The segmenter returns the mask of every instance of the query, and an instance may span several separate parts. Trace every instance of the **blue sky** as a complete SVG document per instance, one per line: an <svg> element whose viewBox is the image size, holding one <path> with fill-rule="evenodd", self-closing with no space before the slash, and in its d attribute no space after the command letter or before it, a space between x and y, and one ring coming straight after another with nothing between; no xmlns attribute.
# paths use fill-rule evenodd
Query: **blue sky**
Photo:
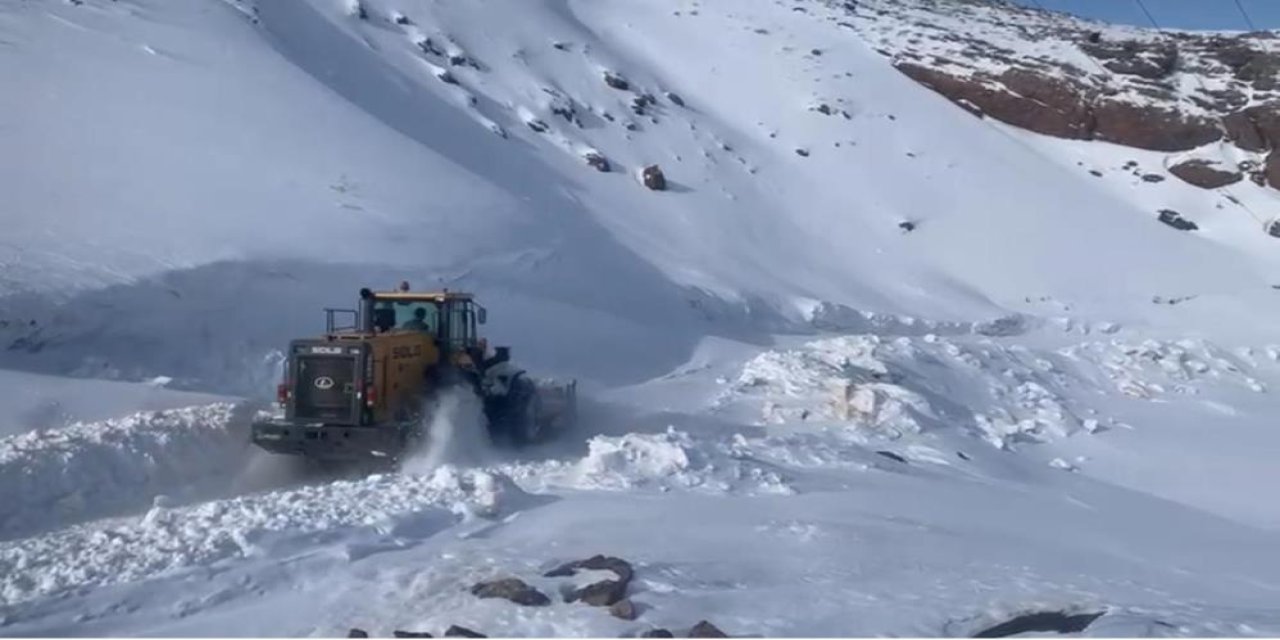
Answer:
<svg viewBox="0 0 1280 640"><path fill-rule="evenodd" d="M1142 0L1160 26L1170 28L1247 30L1247 24L1234 0ZM1034 7L1038 3L1047 9L1068 12L1105 21L1146 26L1150 25L1136 0L1015 0L1021 4ZM1257 29L1280 29L1280 0L1239 0Z"/></svg>

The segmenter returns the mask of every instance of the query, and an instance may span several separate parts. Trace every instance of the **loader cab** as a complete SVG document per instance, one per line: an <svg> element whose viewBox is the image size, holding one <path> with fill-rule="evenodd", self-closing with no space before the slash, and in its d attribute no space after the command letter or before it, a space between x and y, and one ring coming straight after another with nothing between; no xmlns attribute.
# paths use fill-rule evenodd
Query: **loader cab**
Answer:
<svg viewBox="0 0 1280 640"><path fill-rule="evenodd" d="M486 323L487 311L467 293L445 291L425 293L403 290L391 292L374 292L367 289L361 291L363 317L366 331L372 333L384 333L390 331L423 331L432 335L437 345L448 351L470 351L480 343L477 325Z"/></svg>

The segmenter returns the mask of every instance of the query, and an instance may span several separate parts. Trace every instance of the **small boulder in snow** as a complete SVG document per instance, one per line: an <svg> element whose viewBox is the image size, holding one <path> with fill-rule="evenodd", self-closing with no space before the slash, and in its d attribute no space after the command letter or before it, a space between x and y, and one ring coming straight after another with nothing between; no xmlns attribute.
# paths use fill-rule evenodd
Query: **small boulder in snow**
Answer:
<svg viewBox="0 0 1280 640"><path fill-rule="evenodd" d="M647 166L642 169L640 177L644 186L652 190L659 191L666 190L667 186L665 176L659 166L655 164Z"/></svg>
<svg viewBox="0 0 1280 640"><path fill-rule="evenodd" d="M1158 220L1163 223L1178 230L1187 231L1194 231L1198 229L1198 225L1184 218L1179 212L1169 209L1164 209L1159 212Z"/></svg>
<svg viewBox="0 0 1280 640"><path fill-rule="evenodd" d="M398 638L430 638L434 637L430 633L424 632L413 632L409 631L395 630L393 633L393 637Z"/></svg>
<svg viewBox="0 0 1280 640"><path fill-rule="evenodd" d="M611 166L608 160L601 154L595 151L591 151L584 154L584 158L587 164L601 172L608 172L611 170Z"/></svg>
<svg viewBox="0 0 1280 640"><path fill-rule="evenodd" d="M351 628L348 633L346 637L349 638L367 638L369 637L368 633L364 630L357 628Z"/></svg>
<svg viewBox="0 0 1280 640"><path fill-rule="evenodd" d="M550 604L550 599L544 594L517 578L506 578L497 580L478 583L470 588L470 592L481 599L498 598L506 599L524 606L546 606Z"/></svg>
<svg viewBox="0 0 1280 640"><path fill-rule="evenodd" d="M634 603L628 599L623 599L611 605L609 611L612 616L620 619L629 621L634 620L638 617L638 610Z"/></svg>
<svg viewBox="0 0 1280 640"><path fill-rule="evenodd" d="M456 625L452 625L444 632L443 637L454 637L477 638L485 638L488 636L485 635L470 629Z"/></svg>
<svg viewBox="0 0 1280 640"><path fill-rule="evenodd" d="M729 636L710 622L703 620L692 627L689 632L688 637L693 638L726 638Z"/></svg>
<svg viewBox="0 0 1280 640"><path fill-rule="evenodd" d="M627 588L627 582L616 580L603 580L574 590L565 596L565 602L570 603L580 601L593 606L612 606L624 600Z"/></svg>
<svg viewBox="0 0 1280 640"><path fill-rule="evenodd" d="M629 82L624 78L619 75L606 71L603 76L605 84L610 87L618 90L627 91L630 87Z"/></svg>
<svg viewBox="0 0 1280 640"><path fill-rule="evenodd" d="M440 81L446 84L458 85L459 83L455 76L447 70L440 68L433 70L433 75Z"/></svg>
<svg viewBox="0 0 1280 640"><path fill-rule="evenodd" d="M654 628L641 633L639 637L644 638L673 638L674 636L672 632L663 628Z"/></svg>
<svg viewBox="0 0 1280 640"><path fill-rule="evenodd" d="M685 102L681 96L673 92L669 91L665 93L666 98L673 104L677 106L683 107L685 106Z"/></svg>
<svg viewBox="0 0 1280 640"><path fill-rule="evenodd" d="M565 596L565 602L581 601L593 606L613 606L624 600L626 596L627 587L634 576L634 571L630 563L615 557L596 555L590 558L564 564L544 574L545 577L561 577L572 576L580 570L605 570L613 572L618 576L618 580L603 580L574 590Z"/></svg>
<svg viewBox="0 0 1280 640"><path fill-rule="evenodd" d="M628 582L634 577L634 570L631 564L620 558L598 554L589 558L563 564L545 573L543 577L566 577L574 575L578 570L606 570L615 573L621 581Z"/></svg>

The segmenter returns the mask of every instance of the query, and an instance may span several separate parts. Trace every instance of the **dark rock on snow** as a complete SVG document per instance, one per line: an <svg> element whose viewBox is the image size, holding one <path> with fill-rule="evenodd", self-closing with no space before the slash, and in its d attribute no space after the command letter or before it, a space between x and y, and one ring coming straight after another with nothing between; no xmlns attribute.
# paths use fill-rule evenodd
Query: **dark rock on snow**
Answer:
<svg viewBox="0 0 1280 640"><path fill-rule="evenodd" d="M361 629L355 628L351 628L346 637L349 638L368 638L369 636L367 632Z"/></svg>
<svg viewBox="0 0 1280 640"><path fill-rule="evenodd" d="M1190 160L1170 167L1170 172L1185 182L1206 189L1214 189L1230 185L1240 181L1244 178L1243 174L1233 171L1226 171L1215 168L1215 163L1205 160Z"/></svg>
<svg viewBox="0 0 1280 640"><path fill-rule="evenodd" d="M564 597L566 602L581 601L594 606L612 606L625 599L627 587L634 575L634 570L628 562L619 558L608 556L596 555L587 559L566 563L546 573L544 577L561 577L572 576L580 570L608 570L618 575L618 580L604 580L576 589Z"/></svg>
<svg viewBox="0 0 1280 640"><path fill-rule="evenodd" d="M1077 633L1084 631L1095 621L1102 616L1104 612L1093 612L1073 614L1057 611L1047 611L1024 614L1000 624L980 631L972 637L979 638L996 638L1007 637L1030 632L1052 632L1060 634Z"/></svg>
<svg viewBox="0 0 1280 640"><path fill-rule="evenodd" d="M454 637L477 638L485 638L488 636L485 635L470 629L456 625L452 625L444 632L443 637Z"/></svg>
<svg viewBox="0 0 1280 640"><path fill-rule="evenodd" d="M587 164L601 172L608 172L611 170L611 166L608 160L602 155L596 152L589 152L584 155L584 158Z"/></svg>
<svg viewBox="0 0 1280 640"><path fill-rule="evenodd" d="M1176 211L1168 209L1164 209L1159 212L1159 221L1178 230L1187 231L1193 231L1198 229L1198 225L1182 217L1182 215Z"/></svg>
<svg viewBox="0 0 1280 640"><path fill-rule="evenodd" d="M644 168L641 175L643 183L646 187L652 190L661 191L667 188L665 176L658 165L651 165Z"/></svg>
<svg viewBox="0 0 1280 640"><path fill-rule="evenodd" d="M654 628L641 633L639 637L646 638L673 638L674 636L671 631L663 628Z"/></svg>
<svg viewBox="0 0 1280 640"><path fill-rule="evenodd" d="M393 637L398 638L430 638L434 637L430 633L424 632L415 632L396 630L393 633Z"/></svg>
<svg viewBox="0 0 1280 640"><path fill-rule="evenodd" d="M543 577L568 577L574 575L580 570L605 570L614 572L622 582L629 582L634 576L633 567L626 561L616 557L598 554L586 559L574 561L563 564L545 573Z"/></svg>
<svg viewBox="0 0 1280 640"><path fill-rule="evenodd" d="M639 613L635 604L630 599L622 599L610 606L609 612L613 616L620 619L629 621L637 618Z"/></svg>
<svg viewBox="0 0 1280 640"><path fill-rule="evenodd" d="M699 622L690 629L688 637L693 638L727 638L728 635L711 623L705 620Z"/></svg>
<svg viewBox="0 0 1280 640"><path fill-rule="evenodd" d="M1272 188L1280 189L1280 152L1272 151L1267 157L1263 171L1267 182Z"/></svg>
<svg viewBox="0 0 1280 640"><path fill-rule="evenodd" d="M570 603L580 601L593 606L611 606L623 600L626 596L627 585L629 581L615 580L603 580L574 590L565 596L565 602Z"/></svg>
<svg viewBox="0 0 1280 640"><path fill-rule="evenodd" d="M627 91L630 87L629 82L620 76L609 72L604 72L604 82L610 87L618 90Z"/></svg>
<svg viewBox="0 0 1280 640"><path fill-rule="evenodd" d="M550 599L545 595L518 578L506 578L497 580L478 583L470 589L471 593L481 598L499 598L506 599L524 606L546 606L550 604Z"/></svg>

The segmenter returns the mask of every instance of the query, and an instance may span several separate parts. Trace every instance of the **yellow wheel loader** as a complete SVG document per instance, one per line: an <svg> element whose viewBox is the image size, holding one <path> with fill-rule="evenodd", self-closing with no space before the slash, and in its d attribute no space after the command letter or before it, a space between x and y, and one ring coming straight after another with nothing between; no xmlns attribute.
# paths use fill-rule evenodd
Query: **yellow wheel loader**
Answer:
<svg viewBox="0 0 1280 640"><path fill-rule="evenodd" d="M251 424L252 442L269 452L301 456L320 461L398 461L423 438L433 398L443 391L460 388L479 396L492 438L519 446L533 443L572 424L577 414L576 381L560 384L536 382L510 361L510 348L497 346L490 355L486 340L479 337L476 326L485 323L487 312L466 292L412 292L404 282L397 291L377 292L362 288L358 310L326 309L326 329L323 336L291 341L277 398L282 415Z"/></svg>

